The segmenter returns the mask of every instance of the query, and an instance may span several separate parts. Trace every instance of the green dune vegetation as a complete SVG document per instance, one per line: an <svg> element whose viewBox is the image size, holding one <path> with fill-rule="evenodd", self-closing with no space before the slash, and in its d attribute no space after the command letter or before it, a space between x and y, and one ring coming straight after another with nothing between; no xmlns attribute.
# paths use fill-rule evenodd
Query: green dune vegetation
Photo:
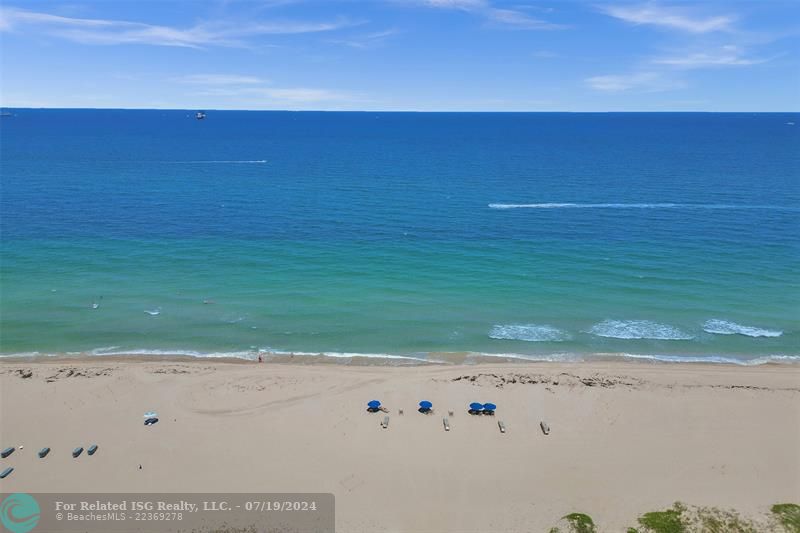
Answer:
<svg viewBox="0 0 800 533"><path fill-rule="evenodd" d="M772 514L776 517L781 525L788 531L795 533L800 532L800 505L788 503L783 504L774 504L771 509Z"/></svg>
<svg viewBox="0 0 800 533"><path fill-rule="evenodd" d="M672 507L664 510L648 512L638 517L636 526L627 528L627 533L800 533L800 505L791 503L774 504L766 514L753 518L742 517L737 511L708 507L689 506L677 501ZM549 533L596 533L598 529L590 515L575 512L565 515L557 525L550 529Z"/></svg>

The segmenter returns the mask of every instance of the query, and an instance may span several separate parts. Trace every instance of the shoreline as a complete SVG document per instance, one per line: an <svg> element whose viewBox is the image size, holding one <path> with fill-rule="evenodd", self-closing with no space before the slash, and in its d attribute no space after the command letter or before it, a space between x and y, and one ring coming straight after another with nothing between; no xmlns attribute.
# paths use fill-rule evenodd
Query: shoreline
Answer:
<svg viewBox="0 0 800 533"><path fill-rule="evenodd" d="M0 363L63 361L87 362L101 360L153 362L186 361L208 362L215 361L239 364L258 363L259 356L268 364L344 365L378 367L413 366L483 366L499 364L511 365L548 364L567 364L582 365L603 364L688 365L693 366L702 365L751 368L767 365L792 367L800 364L800 355L768 355L745 359L722 355L708 356L686 355L659 355L616 353L573 354L559 353L544 355L499 353L455 352L431 352L420 356L407 355L360 353L264 351L202 353L188 350L133 350L129 352L123 351L108 353L85 352L0 354Z"/></svg>
<svg viewBox="0 0 800 533"><path fill-rule="evenodd" d="M335 375L339 372L373 374L386 381L398 376L441 375L464 373L479 376L511 375L516 376L538 376L534 384L559 384L559 376L568 376L576 381L570 386L630 387L637 388L641 385L670 389L702 386L784 391L800 393L800 365L793 363L768 363L747 366L728 364L695 362L689 363L671 363L659 361L628 361L611 359L587 361L491 361L483 363L416 364L398 365L376 364L353 364L339 360L321 359L316 357L276 358L262 362L235 358L208 358L172 355L155 356L132 355L75 356L53 356L22 358L0 358L0 377L17 374L24 378L21 371L37 371L61 367L59 371L72 369L93 368L129 369L146 372L156 368L176 368L185 366L194 372L198 367L233 372L251 370L256 373L289 372L320 372ZM632 377L631 381L617 381L622 376ZM501 379L500 388L506 383Z"/></svg>

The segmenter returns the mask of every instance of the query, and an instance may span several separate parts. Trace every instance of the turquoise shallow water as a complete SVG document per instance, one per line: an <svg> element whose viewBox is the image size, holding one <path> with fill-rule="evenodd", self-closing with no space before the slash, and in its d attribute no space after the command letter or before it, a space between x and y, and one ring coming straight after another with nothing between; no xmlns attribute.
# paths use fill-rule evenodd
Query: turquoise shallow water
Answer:
<svg viewBox="0 0 800 533"><path fill-rule="evenodd" d="M255 357L258 351L390 355L446 360L441 351L537 358L592 358L596 353L745 363L797 357L800 353L800 241L800 139L791 114L481 114L212 112L201 122L180 111L14 110L16 116L2 118L2 235L0 353L182 353Z"/></svg>

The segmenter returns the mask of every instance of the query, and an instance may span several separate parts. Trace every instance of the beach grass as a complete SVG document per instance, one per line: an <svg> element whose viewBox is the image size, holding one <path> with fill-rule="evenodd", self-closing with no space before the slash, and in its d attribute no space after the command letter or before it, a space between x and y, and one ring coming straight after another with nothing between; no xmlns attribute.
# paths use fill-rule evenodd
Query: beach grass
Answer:
<svg viewBox="0 0 800 533"><path fill-rule="evenodd" d="M683 504L676 502L672 508L662 511L648 512L639 517L638 522L643 527L645 532L660 533L684 533L688 531L684 515L686 508Z"/></svg>
<svg viewBox="0 0 800 533"><path fill-rule="evenodd" d="M741 517L737 511L708 507L688 506L677 501L673 507L665 510L645 513L638 518L639 526L626 528L626 533L688 533L692 532L713 533L758 533L762 531L785 531L789 533L800 533L800 505L790 503L776 504L771 507L771 514L770 518L762 517L757 521ZM592 518L584 513L571 513L561 518L568 523L566 527L570 533L595 533L597 528ZM548 533L560 533L565 530L553 526Z"/></svg>
<svg viewBox="0 0 800 533"><path fill-rule="evenodd" d="M696 517L692 525L698 526L701 531L709 533L758 533L756 526L749 520L741 517L736 511L728 510L721 510L717 508L701 508L696 510Z"/></svg>
<svg viewBox="0 0 800 533"><path fill-rule="evenodd" d="M773 515L785 529L791 533L800 533L800 505L789 503L785 503L781 504L776 504L772 506L771 511Z"/></svg>
<svg viewBox="0 0 800 533"><path fill-rule="evenodd" d="M596 533L596 527L593 520L589 515L581 513L571 513L563 517L570 525L571 530L575 533Z"/></svg>

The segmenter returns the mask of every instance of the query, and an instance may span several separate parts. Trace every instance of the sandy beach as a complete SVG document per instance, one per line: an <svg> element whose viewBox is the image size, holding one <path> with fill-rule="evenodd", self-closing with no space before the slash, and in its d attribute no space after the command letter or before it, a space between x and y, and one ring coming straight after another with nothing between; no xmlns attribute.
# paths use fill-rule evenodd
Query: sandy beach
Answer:
<svg viewBox="0 0 800 533"><path fill-rule="evenodd" d="M334 364L286 364L180 359L95 358L4 361L0 366L0 447L25 446L0 463L16 470L0 484L1 492L332 492L336 498L336 531L546 531L568 512L591 514L600 531L625 531L641 513L666 508L676 502L738 510L743 516L762 517L773 503L800 502L800 368L792 365L735 366L615 363L466 365L393 367ZM472 401L497 403L496 416L469 416L466 406ZM385 413L367 413L366 402L378 398L391 412L388 430L379 425ZM97 443L100 451L89 460L72 460L71 449ZM143 426L143 412L156 410L161 421L152 427ZM418 401L433 401L434 414L426 416L415 411ZM47 445L53 452L45 459L38 459L35 451ZM552 430L548 436L539 427L544 419ZM444 431L442 417L448 416L451 430ZM498 420L505 422L507 433L498 431Z"/></svg>

